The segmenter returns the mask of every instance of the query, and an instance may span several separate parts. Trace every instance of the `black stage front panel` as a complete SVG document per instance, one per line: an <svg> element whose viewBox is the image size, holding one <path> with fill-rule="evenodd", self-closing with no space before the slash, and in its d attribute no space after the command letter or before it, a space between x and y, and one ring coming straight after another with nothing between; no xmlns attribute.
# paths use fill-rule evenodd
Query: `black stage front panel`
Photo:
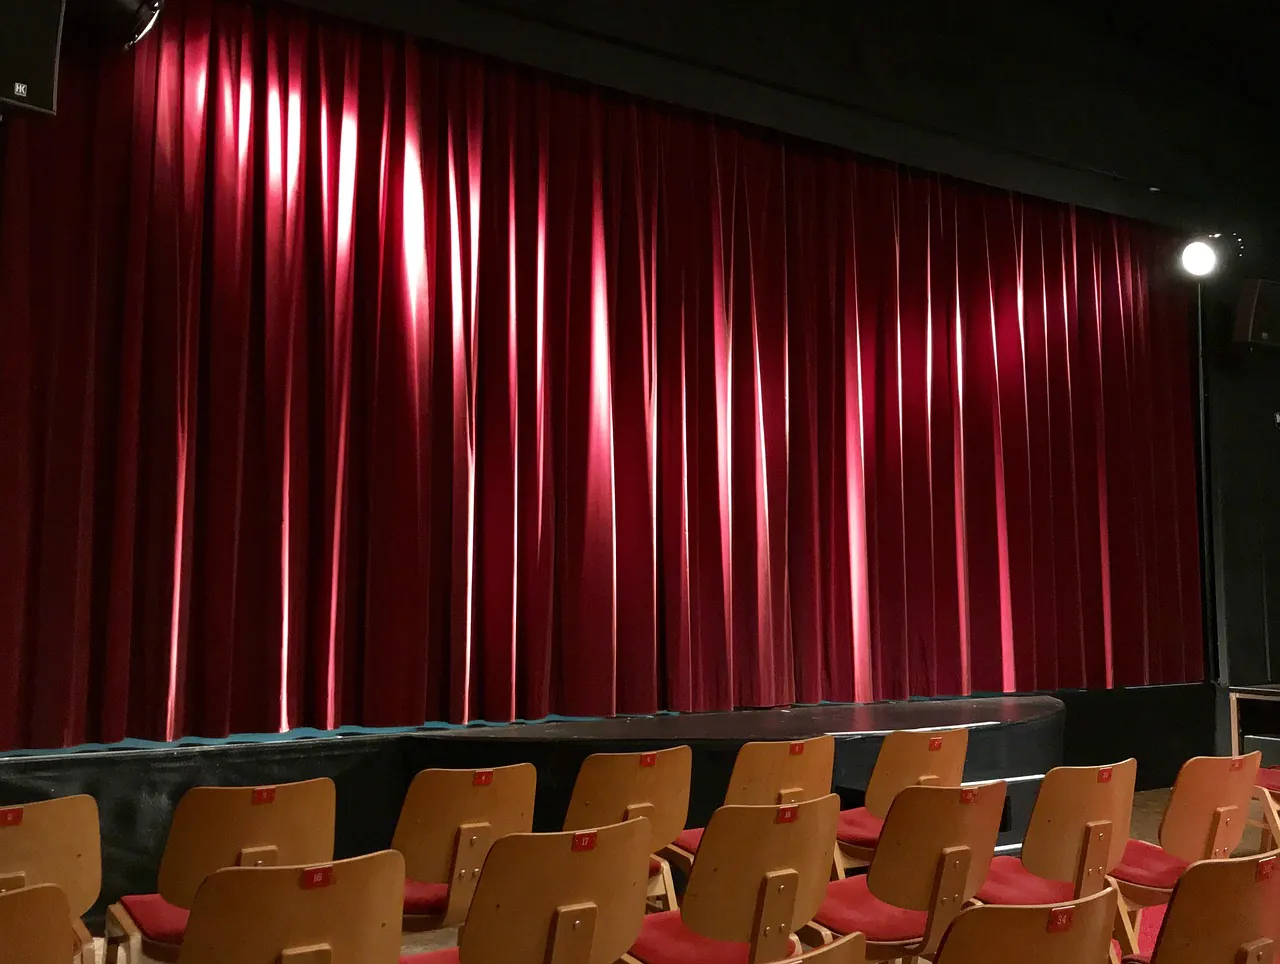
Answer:
<svg viewBox="0 0 1280 964"><path fill-rule="evenodd" d="M337 788L336 858L352 856L389 846L404 793L414 773L428 767L478 767L528 761L539 768L534 829L559 830L579 764L588 754L690 744L695 754L688 826L703 826L723 797L738 747L751 740L790 740L831 732L836 738L834 785L848 806L860 804L883 735L891 730L972 726L965 779L980 780L1042 774L1062 761L1064 711L1061 702L1049 697L1011 697L806 707L442 729L202 746L93 750L0 758L0 807L87 792L99 801L103 842L103 886L100 900L87 920L99 929L104 908L124 894L153 892L174 806L188 788L198 785L267 785L322 776L334 777ZM1039 780L1012 782L1001 845L1020 842Z"/></svg>
<svg viewBox="0 0 1280 964"><path fill-rule="evenodd" d="M828 733L836 737L833 783L845 806L860 805L884 734L897 729L972 727L965 773L966 781L1030 777L1011 783L1001 846L1020 842L1042 774L1062 763L1065 708L1059 700L1045 696L978 699L924 700L862 704L833 704L775 709L540 723L521 726L476 728L449 732L421 732L407 735L410 768L501 765L529 760L539 769L535 830L553 830L561 827L577 770L585 757L596 752L614 752L690 744L694 753L688 827L704 826L725 795L736 752L743 743L760 740L795 740Z"/></svg>

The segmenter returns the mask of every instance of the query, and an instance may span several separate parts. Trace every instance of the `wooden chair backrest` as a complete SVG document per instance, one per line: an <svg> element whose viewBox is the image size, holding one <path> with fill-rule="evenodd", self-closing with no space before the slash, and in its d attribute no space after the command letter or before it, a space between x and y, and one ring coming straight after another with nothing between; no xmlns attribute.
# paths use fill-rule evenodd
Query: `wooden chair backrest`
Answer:
<svg viewBox="0 0 1280 964"><path fill-rule="evenodd" d="M1092 837L1105 845L1105 850L1096 856L1102 866L1089 867L1092 882L1097 890L1104 886L1103 877L1121 861L1128 841L1136 776L1136 760L1130 759L1115 764L1101 767L1056 767L1046 775L1039 790L1022 847L1022 863L1032 873L1051 880L1076 881Z"/></svg>
<svg viewBox="0 0 1280 964"><path fill-rule="evenodd" d="M684 923L694 931L716 940L759 944L760 960L780 960L788 955L787 938L797 928L810 921L826 895L839 812L839 797L830 794L816 799L776 806L723 806L714 813L702 838L681 906Z"/></svg>
<svg viewBox="0 0 1280 964"><path fill-rule="evenodd" d="M1202 964L1209 961L1246 961L1250 956L1237 956L1243 948L1258 941L1280 937L1280 858L1280 852L1273 852L1249 857L1205 860L1194 863L1183 873L1175 887L1151 958L1152 964Z"/></svg>
<svg viewBox="0 0 1280 964"><path fill-rule="evenodd" d="M1045 906L980 906L967 909L956 918L947 932L934 959L937 964L991 964L995 962L1033 962L1037 964L1079 964L1083 962L1104 962L1108 956L1117 904L1117 890L1110 886L1090 896L1064 904Z"/></svg>
<svg viewBox="0 0 1280 964"><path fill-rule="evenodd" d="M39 884L0 893L0 964L69 964L74 955L74 940L70 923L71 913L66 896L55 884Z"/></svg>
<svg viewBox="0 0 1280 964"><path fill-rule="evenodd" d="M587 829L642 816L650 821L650 852L656 852L670 844L684 828L687 816L691 775L691 749L687 745L647 752L593 754L584 761L576 779L564 824L564 830Z"/></svg>
<svg viewBox="0 0 1280 964"><path fill-rule="evenodd" d="M905 787L919 785L922 781L939 786L958 786L962 782L969 736L968 728L937 731L895 731L886 735L877 757L867 790L865 804L870 813L883 819L897 794Z"/></svg>
<svg viewBox="0 0 1280 964"><path fill-rule="evenodd" d="M645 817L594 829L541 834L520 833L505 836L493 843L473 899L459 946L460 964L611 964L620 959L638 937L644 916L648 874L650 832Z"/></svg>
<svg viewBox="0 0 1280 964"><path fill-rule="evenodd" d="M333 859L336 794L334 782L327 777L300 782L258 787L194 787L185 793L176 807L159 870L159 892L170 904L189 909L202 882L216 871L230 867L323 864Z"/></svg>
<svg viewBox="0 0 1280 964"><path fill-rule="evenodd" d="M509 834L530 832L532 825L537 773L533 764L524 763L488 769L430 769L419 772L413 779L403 804L391 846L404 855L408 877L427 883L449 883L462 837L478 837L474 848L463 862L473 864L471 870L482 867L489 847L494 841Z"/></svg>
<svg viewBox="0 0 1280 964"><path fill-rule="evenodd" d="M750 742L743 745L737 755L724 801L726 806L771 806L814 799L830 793L833 773L834 739L828 735L798 741Z"/></svg>
<svg viewBox="0 0 1280 964"><path fill-rule="evenodd" d="M1229 857L1240 844L1246 825L1261 757L1260 750L1237 757L1196 757L1184 763L1179 772L1159 830L1160 844L1164 849L1188 862L1214 857Z"/></svg>
<svg viewBox="0 0 1280 964"><path fill-rule="evenodd" d="M404 879L403 857L392 850L313 866L231 867L211 873L196 895L178 960L179 964L396 964L400 956Z"/></svg>
<svg viewBox="0 0 1280 964"><path fill-rule="evenodd" d="M789 960L788 964L851 964L863 964L866 959L866 939L864 934L858 932L838 938L831 943L808 951L793 959Z"/></svg>
<svg viewBox="0 0 1280 964"><path fill-rule="evenodd" d="M51 883L60 888L73 915L79 918L91 908L99 896L102 870L99 813L95 799L87 795L76 795L0 809L0 891Z"/></svg>
<svg viewBox="0 0 1280 964"><path fill-rule="evenodd" d="M932 909L934 898L934 883L944 851L968 847L968 870L961 883L961 904L974 896L984 881L993 856L1003 810L1006 785L999 781L972 787L913 786L903 789L889 809L868 874L868 887L881 901L904 908L923 911Z"/></svg>

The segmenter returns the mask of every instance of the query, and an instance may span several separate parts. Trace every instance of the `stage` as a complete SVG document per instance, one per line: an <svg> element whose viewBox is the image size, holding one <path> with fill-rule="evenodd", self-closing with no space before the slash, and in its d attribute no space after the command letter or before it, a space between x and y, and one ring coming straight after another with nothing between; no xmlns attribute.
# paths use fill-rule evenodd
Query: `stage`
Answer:
<svg viewBox="0 0 1280 964"><path fill-rule="evenodd" d="M847 807L860 803L883 736L895 729L971 728L965 781L1011 780L999 845L1007 851L1017 850L1041 775L1063 762L1064 703L1049 696L1028 696L825 705L725 712L423 729L244 742L233 739L212 745L72 750L0 758L0 807L81 792L94 795L100 806L104 853L103 893L88 920L99 923L104 907L122 894L153 892L172 811L185 789L195 785L264 785L329 775L337 784L336 858L346 857L388 847L404 793L413 774L428 767L476 767L528 761L538 767L535 830L560 828L578 767L588 754L690 744L694 755L688 826L703 826L722 799L735 754L743 743L760 740L792 740L830 733L836 740L833 786Z"/></svg>

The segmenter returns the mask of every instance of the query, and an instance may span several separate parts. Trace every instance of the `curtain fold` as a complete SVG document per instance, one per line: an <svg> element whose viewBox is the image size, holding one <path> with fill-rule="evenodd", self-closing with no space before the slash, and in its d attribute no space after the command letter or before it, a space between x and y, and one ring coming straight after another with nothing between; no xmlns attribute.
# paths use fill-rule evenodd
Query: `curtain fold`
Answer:
<svg viewBox="0 0 1280 964"><path fill-rule="evenodd" d="M237 0L192 0L174 8L131 58L67 52L58 118L12 117L0 129L0 506L0 748L282 729L675 710L1201 680L1203 674L1187 292L1164 271L1170 239L1149 225L870 161L305 13Z"/></svg>

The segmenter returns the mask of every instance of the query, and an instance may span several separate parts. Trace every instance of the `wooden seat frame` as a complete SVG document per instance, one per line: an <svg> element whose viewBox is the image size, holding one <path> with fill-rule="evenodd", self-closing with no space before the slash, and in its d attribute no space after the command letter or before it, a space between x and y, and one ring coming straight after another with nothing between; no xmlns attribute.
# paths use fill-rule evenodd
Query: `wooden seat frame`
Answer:
<svg viewBox="0 0 1280 964"><path fill-rule="evenodd" d="M678 900L669 862L657 853L671 844L683 829L687 818L690 787L692 752L687 745L655 751L624 753L596 753L584 760L576 778L563 829L576 830L643 816L649 820L651 829L650 852L659 865L659 873L649 877L647 894L652 910L678 910Z"/></svg>
<svg viewBox="0 0 1280 964"><path fill-rule="evenodd" d="M404 855L407 876L417 881L449 885L446 908L440 915L403 914L404 929L420 931L460 925L467 916L488 853L495 841L509 834L531 832L536 790L536 768L530 763L485 769L430 769L419 772L412 781L402 807L391 847Z"/></svg>
<svg viewBox="0 0 1280 964"><path fill-rule="evenodd" d="M1186 761L1180 769L1163 816L1159 831L1160 847L1190 864L1200 860L1229 857L1239 845L1248 822L1250 802L1254 793L1261 752L1254 752L1234 757L1196 757ZM1116 933L1123 957L1139 955L1137 937L1143 908L1167 904L1174 890L1136 884L1116 878L1120 895L1120 907Z"/></svg>
<svg viewBox="0 0 1280 964"><path fill-rule="evenodd" d="M750 964L784 960L799 948L793 943L797 931L812 918L825 895L839 806L838 796L830 794L819 798L780 806L723 806L716 811L706 829L679 912L686 927L705 937L720 941L748 943ZM622 960L639 963L642 959L629 952Z"/></svg>
<svg viewBox="0 0 1280 964"><path fill-rule="evenodd" d="M770 742L750 742L743 745L737 754L724 800L724 806L777 806L815 799L830 794L834 759L834 737L824 735L803 740ZM661 849L660 855L688 876L694 863L695 854L673 843Z"/></svg>
<svg viewBox="0 0 1280 964"><path fill-rule="evenodd" d="M1280 920L1273 919L1280 914L1280 851L1274 851L1249 857L1204 860L1194 863L1184 872L1175 887L1151 957L1151 964L1202 964L1206 961L1231 959L1237 964L1271 964L1276 954L1275 940L1280 933ZM1272 927L1266 929L1264 914L1273 914Z"/></svg>
<svg viewBox="0 0 1280 964"><path fill-rule="evenodd" d="M458 958L464 964L614 964L637 937L645 914L650 834L646 818L642 817L594 829L539 834L521 833L507 835L494 842L459 939ZM425 954L419 959L429 963L435 955Z"/></svg>
<svg viewBox="0 0 1280 964"><path fill-rule="evenodd" d="M293 783L254 787L195 787L187 791L177 804L159 869L158 894L173 906L189 909L206 878L222 868L328 864L332 862L336 798L334 782L327 777ZM121 902L108 906L105 925L107 942L106 964L117 964L121 947L128 947L128 964L138 964L141 954L165 962L177 961L181 945L161 943L146 938Z"/></svg>
<svg viewBox="0 0 1280 964"><path fill-rule="evenodd" d="M1006 792L1005 782L997 781L972 787L909 786L900 791L889 808L876 852L867 872L867 884L874 897L893 906L927 912L926 930L919 940L883 942L867 941L866 950L868 960L893 960L934 954L947 928L981 887L993 858ZM802 929L801 935L807 944L827 943L834 939L834 932L815 920Z"/></svg>
<svg viewBox="0 0 1280 964"><path fill-rule="evenodd" d="M943 730L909 730L895 731L886 735L877 756L867 789L864 807L882 821L898 792L906 787L918 785L959 786L963 779L970 730L962 727ZM875 849L837 840L834 865L836 878L843 878L849 870L870 865Z"/></svg>
<svg viewBox="0 0 1280 964"><path fill-rule="evenodd" d="M73 917L65 894L57 885L46 883L0 891L0 960L0 964L65 964L74 957L84 957L78 936L66 924Z"/></svg>
<svg viewBox="0 0 1280 964"><path fill-rule="evenodd" d="M1086 896L1064 903L1049 905L977 905L965 909L949 927L933 959L938 964L989 964L1007 961L1028 961L1037 964L1078 964L1082 962L1100 962L1106 958L1111 944L1112 924L1117 911L1118 892L1114 885L1104 882L1103 887Z"/></svg>
<svg viewBox="0 0 1280 964"><path fill-rule="evenodd" d="M101 847L99 814L96 801L88 795L74 795L17 806L0 808L0 892L47 884L57 885L69 907L69 917L76 942L75 954L83 964L96 964L95 948L81 917L97 902L101 887Z"/></svg>
<svg viewBox="0 0 1280 964"><path fill-rule="evenodd" d="M334 964L397 961L400 953L404 873L403 857L394 851L381 852L320 865L231 867L216 871L202 883L193 902L188 927L177 964L257 964L270 960L283 964Z"/></svg>

